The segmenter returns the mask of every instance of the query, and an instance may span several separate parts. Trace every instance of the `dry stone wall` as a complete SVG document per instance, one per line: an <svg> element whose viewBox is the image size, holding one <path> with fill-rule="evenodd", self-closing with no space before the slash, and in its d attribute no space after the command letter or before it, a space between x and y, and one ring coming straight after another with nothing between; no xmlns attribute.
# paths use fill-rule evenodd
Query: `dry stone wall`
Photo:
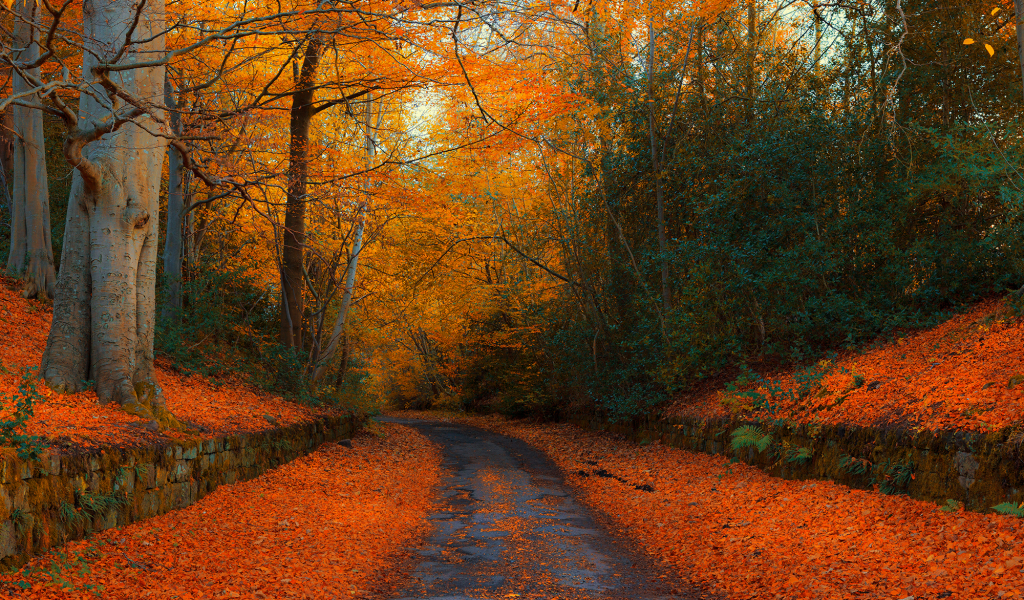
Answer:
<svg viewBox="0 0 1024 600"><path fill-rule="evenodd" d="M863 427L756 423L735 419L650 418L614 423L600 417L576 415L567 419L585 428L613 432L642 444L654 441L691 451L732 456L782 478L832 480L854 488L868 489L886 482L885 476L910 471L905 485L894 491L916 498L944 504L950 499L962 502L969 510L986 511L1003 502L1024 503L1024 431L1012 429L989 433L912 431ZM730 448L731 433L743 425L751 425L772 436L773 448L807 448L812 453L806 461L788 462L776 452L758 452L754 447L735 451ZM857 472L856 464L868 467L864 472Z"/></svg>
<svg viewBox="0 0 1024 600"><path fill-rule="evenodd" d="M66 454L48 451L37 461L21 461L9 451L0 456L0 565L10 567L22 565L33 555L71 539L78 539L91 532L124 525L191 505L220 486L254 478L268 470L311 452L325 442L350 438L362 424L353 416L331 416L312 423L289 426L256 433L234 435L147 448L109 448L90 453Z"/></svg>

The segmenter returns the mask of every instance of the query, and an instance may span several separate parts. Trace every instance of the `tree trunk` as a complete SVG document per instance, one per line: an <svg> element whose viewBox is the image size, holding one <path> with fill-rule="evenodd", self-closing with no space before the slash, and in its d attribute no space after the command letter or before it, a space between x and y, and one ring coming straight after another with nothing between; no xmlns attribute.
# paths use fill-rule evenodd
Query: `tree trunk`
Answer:
<svg viewBox="0 0 1024 600"><path fill-rule="evenodd" d="M313 378L314 382L321 380L327 371L338 344L344 335L348 312L350 307L354 289L358 260L361 253L365 223L365 212L371 198L368 190L366 200L360 204L357 215L357 221L351 255L347 266L341 306L329 342L316 367ZM371 124L372 110L372 98L368 98L365 105L365 132L364 147L366 166L370 168L375 151L375 131Z"/></svg>
<svg viewBox="0 0 1024 600"><path fill-rule="evenodd" d="M814 46L813 50L814 70L814 75L820 75L821 50L822 32L822 20L819 12L821 9L818 2L812 2L812 11L814 30Z"/></svg>
<svg viewBox="0 0 1024 600"><path fill-rule="evenodd" d="M647 75L648 91L648 115L652 170L655 189L657 216L657 229L661 269L660 268L662 307L664 312L671 310L671 295L665 214L661 159L655 122L657 116L655 104L653 78L655 43L655 33L653 25L649 23L648 71Z"/></svg>
<svg viewBox="0 0 1024 600"><path fill-rule="evenodd" d="M1017 47L1018 52L1019 66L1022 76L1022 83L1024 83L1024 0L1014 0L1015 12L1016 12L1015 19Z"/></svg>
<svg viewBox="0 0 1024 600"><path fill-rule="evenodd" d="M309 155L308 151L310 126L314 113L315 78L322 50L322 41L315 35L308 43L295 85L290 113L290 131L289 164L287 174L286 208L283 238L283 251L281 273L281 310L280 343L291 348L302 350L303 286L303 264L306 202Z"/></svg>
<svg viewBox="0 0 1024 600"><path fill-rule="evenodd" d="M11 235L11 245L7 263L7 272L23 279L23 297L53 297L56 277L54 268L49 215L48 189L42 111L14 104L12 111L14 132L13 185ZM39 4L33 0L19 0L15 8L20 16L15 22L17 46L24 49L14 56L19 62L29 62L39 57L38 30L32 25L38 17ZM14 72L12 85L15 95L30 90L32 86ZM35 68L29 72L37 78L40 74L40 68ZM30 101L38 104L39 98L35 95Z"/></svg>
<svg viewBox="0 0 1024 600"><path fill-rule="evenodd" d="M747 39L748 53L748 60L745 87L746 98L747 121L753 120L753 110L755 91L755 84L756 76L755 72L757 36L757 9L756 0L748 0L748 13L747 17L748 23Z"/></svg>
<svg viewBox="0 0 1024 600"><path fill-rule="evenodd" d="M167 293L166 302L162 309L162 316L166 319L176 319L180 315L181 303L183 214L184 209L183 176L183 161L178 149L169 145L167 149L168 163L168 186L166 235L163 260L163 268L167 283ZM177 108L174 91L169 80L165 78L164 89L166 105L170 112L168 120L173 134L181 135L181 118Z"/></svg>
<svg viewBox="0 0 1024 600"><path fill-rule="evenodd" d="M69 202L62 265L57 283L52 324L42 365L44 376L50 387L60 392L80 391L92 379L101 403L117 402L128 412L157 421L164 428L181 427L165 407L163 395L154 378L153 343L155 312L155 284L161 168L167 141L158 122L144 116L88 144L83 123L93 128L119 107L108 104L110 96L101 93L80 95L79 120L65 143L65 156L75 168ZM85 0L83 7L84 73L88 81L99 61L113 59L135 17L138 4L131 0ZM149 41L134 45L120 57L121 62L138 62L164 54L164 0L148 0L132 38ZM161 66L110 73L110 80L122 90L137 98L161 98L165 71Z"/></svg>
<svg viewBox="0 0 1024 600"><path fill-rule="evenodd" d="M13 106L5 110L0 118L0 186L2 186L2 194L4 203L8 210L8 214L13 214L13 200L11 196L11 191L8 178L9 172L13 173L14 140L13 133L13 123L12 118Z"/></svg>

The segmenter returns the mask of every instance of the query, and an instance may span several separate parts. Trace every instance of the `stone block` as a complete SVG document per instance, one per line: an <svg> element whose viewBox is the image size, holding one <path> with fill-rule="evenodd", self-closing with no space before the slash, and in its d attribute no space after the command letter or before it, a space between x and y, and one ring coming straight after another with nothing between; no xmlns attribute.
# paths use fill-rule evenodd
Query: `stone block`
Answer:
<svg viewBox="0 0 1024 600"><path fill-rule="evenodd" d="M198 447L192 447L185 450L182 454L182 458L186 460L193 460L197 458L198 452Z"/></svg>
<svg viewBox="0 0 1024 600"><path fill-rule="evenodd" d="M28 497L29 487L28 483L23 482L19 482L10 488L13 508L25 512L29 512L31 508L28 503Z"/></svg>
<svg viewBox="0 0 1024 600"><path fill-rule="evenodd" d="M0 523L0 559L17 554L17 534L15 525L12 520L8 519Z"/></svg>
<svg viewBox="0 0 1024 600"><path fill-rule="evenodd" d="M59 476L61 473L61 461L59 456L54 454L49 454L45 459L50 476Z"/></svg>
<svg viewBox="0 0 1024 600"><path fill-rule="evenodd" d="M177 482L185 481L189 479L192 473L192 461L183 460L179 460L176 464L174 472L173 480Z"/></svg>
<svg viewBox="0 0 1024 600"><path fill-rule="evenodd" d="M13 502L6 486L0 485L0 521L4 520L10 517L13 507Z"/></svg>
<svg viewBox="0 0 1024 600"><path fill-rule="evenodd" d="M117 518L118 514L116 510L109 510L99 518L98 528L101 530L109 529L117 527Z"/></svg>
<svg viewBox="0 0 1024 600"><path fill-rule="evenodd" d="M168 469L160 465L155 465L155 476L154 487L161 488L165 486L168 482L169 473Z"/></svg>
<svg viewBox="0 0 1024 600"><path fill-rule="evenodd" d="M141 519L147 519L155 516L159 514L160 502L160 492L153 490L146 492L143 496L139 505L138 513Z"/></svg>
<svg viewBox="0 0 1024 600"><path fill-rule="evenodd" d="M978 460L973 454L968 452L958 451L954 460L954 465L957 471L958 478L958 482L962 488L967 489L971 487L975 481L975 476L980 465Z"/></svg>
<svg viewBox="0 0 1024 600"><path fill-rule="evenodd" d="M154 463L145 463L139 465L139 472L141 475L140 485L145 489L151 489L156 487L156 471Z"/></svg>
<svg viewBox="0 0 1024 600"><path fill-rule="evenodd" d="M115 481L114 486L114 491L124 490L124 492L130 496L133 496L136 485L136 475L133 469L127 467L124 471L122 476Z"/></svg>
<svg viewBox="0 0 1024 600"><path fill-rule="evenodd" d="M4 484L11 483L13 479L14 467L14 459L7 457L0 457L0 483Z"/></svg>

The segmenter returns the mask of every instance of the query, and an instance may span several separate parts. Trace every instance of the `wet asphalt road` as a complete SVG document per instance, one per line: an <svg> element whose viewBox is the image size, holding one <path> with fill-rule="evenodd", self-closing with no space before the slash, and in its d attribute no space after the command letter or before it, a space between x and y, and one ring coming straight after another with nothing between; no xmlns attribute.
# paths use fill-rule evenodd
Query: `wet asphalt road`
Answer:
<svg viewBox="0 0 1024 600"><path fill-rule="evenodd" d="M629 542L609 533L590 510L575 501L554 464L542 453L520 441L470 427L439 422L389 418L384 421L412 426L443 448L445 470L438 513L431 516L436 528L419 552L422 560L412 567L410 585L399 591L396 600L443 600L523 598L685 600L695 596L672 592L684 586L670 574L656 570L647 559L628 546Z"/></svg>

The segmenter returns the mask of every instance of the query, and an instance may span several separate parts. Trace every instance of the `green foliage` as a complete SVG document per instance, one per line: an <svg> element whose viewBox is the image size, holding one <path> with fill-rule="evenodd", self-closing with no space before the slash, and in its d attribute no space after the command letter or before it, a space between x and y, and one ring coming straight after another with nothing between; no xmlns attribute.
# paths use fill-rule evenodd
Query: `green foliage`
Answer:
<svg viewBox="0 0 1024 600"><path fill-rule="evenodd" d="M92 515L100 516L111 510L115 510L128 505L129 501L127 494L123 491L116 491L107 494L103 494L88 492L83 492L77 495L77 501L82 510Z"/></svg>
<svg viewBox="0 0 1024 600"><path fill-rule="evenodd" d="M843 468L848 473L856 475L866 475L870 473L873 465L867 458L859 458L844 454L841 457L839 463L840 468Z"/></svg>
<svg viewBox="0 0 1024 600"><path fill-rule="evenodd" d="M763 452L771 446L774 441L772 436L756 426L745 425L738 428L731 433L731 440L730 445L733 450L740 450L746 448L752 447L756 448L759 452Z"/></svg>
<svg viewBox="0 0 1024 600"><path fill-rule="evenodd" d="M1005 502L1000 504L999 504L992 507L997 513L1005 515L1011 515L1020 518L1024 518L1024 505L1019 505L1012 502Z"/></svg>
<svg viewBox="0 0 1024 600"><path fill-rule="evenodd" d="M796 386L787 389L780 381L766 378L750 369L747 365L741 365L741 375L726 385L726 397L738 402L740 407L758 411L764 411L770 416L775 414L780 403L799 404L809 398L814 390L819 389L822 379L832 370L835 357L831 356L828 360L824 360L796 371L793 375Z"/></svg>
<svg viewBox="0 0 1024 600"><path fill-rule="evenodd" d="M950 513L954 513L958 512L963 509L963 503L957 500L953 499L948 499L944 505L939 508L944 512Z"/></svg>
<svg viewBox="0 0 1024 600"><path fill-rule="evenodd" d="M18 457L24 460L33 460L37 459L46 446L40 437L26 434L27 421L33 416L35 405L46 400L37 390L36 385L37 374L35 368L25 369L22 375L18 390L15 394L8 396L0 396L0 406L8 415L0 419L0 445L14 447Z"/></svg>
<svg viewBox="0 0 1024 600"><path fill-rule="evenodd" d="M812 458L813 452L810 448L798 446L791 446L788 444L784 444L781 454L781 459L787 463L804 464Z"/></svg>
<svg viewBox="0 0 1024 600"><path fill-rule="evenodd" d="M62 501L58 510L58 519L67 526L72 527L80 523L84 523L86 517L72 504L66 501Z"/></svg>
<svg viewBox="0 0 1024 600"><path fill-rule="evenodd" d="M19 535L23 535L25 533L28 522L28 518L27 513L20 508L13 508L9 517L15 527L15 529Z"/></svg>
<svg viewBox="0 0 1024 600"><path fill-rule="evenodd" d="M158 320L155 342L156 351L172 360L176 368L186 372L195 372L215 378L242 373L255 385L301 398L308 398L308 390L303 376L305 367L301 352L281 346L276 340L278 311L274 296L258 282L255 265L243 263L229 267L205 260L190 271L182 289L183 305L181 314L175 317L162 314Z"/></svg>
<svg viewBox="0 0 1024 600"><path fill-rule="evenodd" d="M885 494L892 495L896 495L907 494L907 489L914 478L914 474L915 464L911 461L901 462L887 459L885 463L879 466L877 470L877 474L872 483L879 483L879 491Z"/></svg>
<svg viewBox="0 0 1024 600"><path fill-rule="evenodd" d="M988 6L975 0L963 5L926 0L908 16L910 29L894 28L891 8L857 18L858 30L836 42L835 67L808 74L804 50L775 47L754 57L716 35L716 52L703 55L715 72L714 86L745 70L750 61L771 74L747 103L730 93L699 94L692 80L671 121L688 125L666 133L661 169L668 245L659 248L648 101L639 93L650 75L657 89L674 90L679 64L647 74L639 64L618 61L619 40L593 35L594 58L608 69L575 73L571 83L601 108L610 143L593 148L582 177L590 188L573 179L572 208L552 215L558 230L516 231L525 248L556 237L562 248L559 262L574 280L561 297L532 307L545 342L529 353L547 376L543 391L565 410L595 409L609 418L630 418L726 369L746 364L806 364L837 348L851 348L889 332L932 326L979 298L1024 285L1024 199L1017 171L1023 161L1018 102L1010 99L1020 80L1009 53L979 63L960 46L964 26L981 30ZM781 395L800 397L814 386L817 373L806 373L808 379L788 391L768 380L738 386L742 399L771 413ZM897 86L894 70L880 60L899 39L908 61ZM667 33L661 43L663 56L683 55L690 40ZM660 306L660 268L667 261L673 306ZM654 105L666 112L673 98L661 97ZM590 123L580 123L580 138L589 136ZM854 387L867 383L855 374Z"/></svg>

